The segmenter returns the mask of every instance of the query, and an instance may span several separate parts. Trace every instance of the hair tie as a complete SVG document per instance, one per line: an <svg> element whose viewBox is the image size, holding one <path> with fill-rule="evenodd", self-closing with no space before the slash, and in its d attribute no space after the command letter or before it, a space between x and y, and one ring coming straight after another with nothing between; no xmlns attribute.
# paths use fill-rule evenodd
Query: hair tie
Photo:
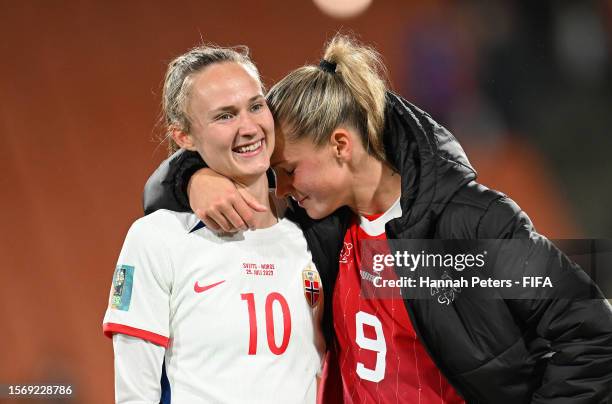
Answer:
<svg viewBox="0 0 612 404"><path fill-rule="evenodd" d="M335 73L337 64L326 60L325 59L321 59L319 66L323 71L330 73Z"/></svg>

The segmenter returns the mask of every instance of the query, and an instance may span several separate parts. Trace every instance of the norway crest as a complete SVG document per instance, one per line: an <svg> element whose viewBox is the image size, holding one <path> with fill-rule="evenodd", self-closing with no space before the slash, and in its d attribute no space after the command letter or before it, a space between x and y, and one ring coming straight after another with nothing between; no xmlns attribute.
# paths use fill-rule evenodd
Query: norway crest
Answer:
<svg viewBox="0 0 612 404"><path fill-rule="evenodd" d="M320 298L322 292L321 285L321 281L318 272L309 265L302 273L303 284L304 292L306 299L310 306L313 307L317 304Z"/></svg>

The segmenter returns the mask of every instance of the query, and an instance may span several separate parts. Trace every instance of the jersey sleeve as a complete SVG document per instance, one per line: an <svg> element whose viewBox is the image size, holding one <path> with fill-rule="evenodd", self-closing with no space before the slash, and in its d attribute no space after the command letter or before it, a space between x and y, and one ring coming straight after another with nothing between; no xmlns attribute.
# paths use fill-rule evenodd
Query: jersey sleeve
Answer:
<svg viewBox="0 0 612 404"><path fill-rule="evenodd" d="M115 379L115 402L119 404L126 403L156 404L160 403L161 389L160 382L165 351L163 347L157 345L139 338L121 334L115 334L113 338Z"/></svg>
<svg viewBox="0 0 612 404"><path fill-rule="evenodd" d="M167 348L169 341L169 328L170 298L172 278L172 268L169 250L166 245L159 230L152 224L148 218L143 218L135 222L128 232L113 276L108 305L103 322L103 330L105 335L109 337L116 333L134 336Z"/></svg>

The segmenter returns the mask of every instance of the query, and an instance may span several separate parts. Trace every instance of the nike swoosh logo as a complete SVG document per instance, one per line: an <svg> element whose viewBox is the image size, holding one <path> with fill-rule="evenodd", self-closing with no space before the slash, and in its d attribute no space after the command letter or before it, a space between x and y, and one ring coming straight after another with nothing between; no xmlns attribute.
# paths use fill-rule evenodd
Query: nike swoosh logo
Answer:
<svg viewBox="0 0 612 404"><path fill-rule="evenodd" d="M197 293L201 293L210 289L226 281L224 280L220 281L209 285L201 286L198 284L198 281L195 282L194 287L194 291Z"/></svg>

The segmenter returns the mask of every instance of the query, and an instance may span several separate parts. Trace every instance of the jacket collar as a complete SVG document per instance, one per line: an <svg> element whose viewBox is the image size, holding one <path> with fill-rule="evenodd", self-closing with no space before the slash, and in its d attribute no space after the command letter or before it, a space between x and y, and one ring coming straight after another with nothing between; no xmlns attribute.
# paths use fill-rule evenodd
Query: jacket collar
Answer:
<svg viewBox="0 0 612 404"><path fill-rule="evenodd" d="M388 223L389 236L400 238L430 238L434 234L429 234L432 230L431 221L438 216L458 189L476 178L476 172L469 162L465 153L455 137L446 129L433 120L430 116L398 95L388 92L385 116L384 141L386 154L390 163L398 170L402 178L402 195L400 201L403 214L401 218L396 219Z"/></svg>

